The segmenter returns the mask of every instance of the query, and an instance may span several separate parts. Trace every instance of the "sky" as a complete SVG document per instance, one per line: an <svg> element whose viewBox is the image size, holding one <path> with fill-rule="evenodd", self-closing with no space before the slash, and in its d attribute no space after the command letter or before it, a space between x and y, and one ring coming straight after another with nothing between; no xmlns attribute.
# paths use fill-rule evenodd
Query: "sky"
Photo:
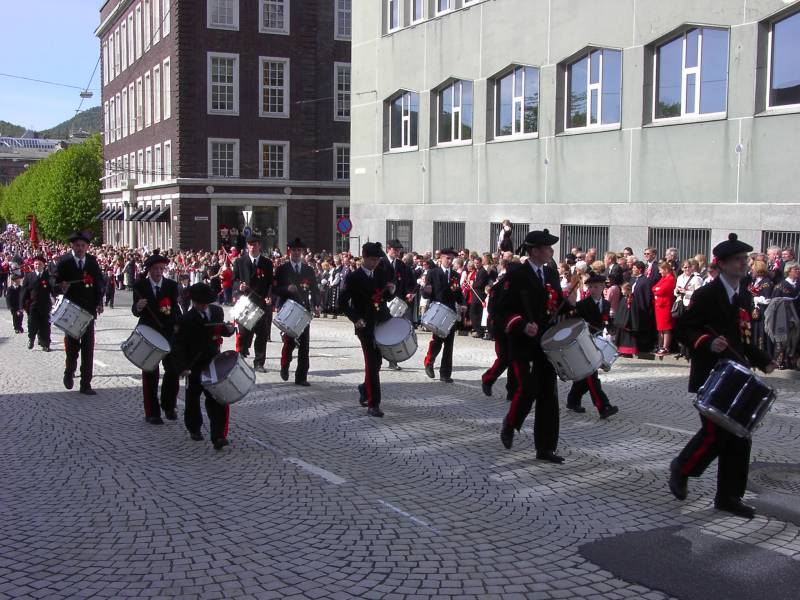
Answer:
<svg viewBox="0 0 800 600"><path fill-rule="evenodd" d="M3 33L3 48L0 52L0 73L37 79L86 88L99 57L99 42L93 33L99 23L99 11L103 0L0 0L0 23ZM32 82L0 75L0 119L35 130L47 129L73 116L81 101L80 90ZM99 67L89 88L95 97L83 101L82 110L99 105L100 93Z"/></svg>

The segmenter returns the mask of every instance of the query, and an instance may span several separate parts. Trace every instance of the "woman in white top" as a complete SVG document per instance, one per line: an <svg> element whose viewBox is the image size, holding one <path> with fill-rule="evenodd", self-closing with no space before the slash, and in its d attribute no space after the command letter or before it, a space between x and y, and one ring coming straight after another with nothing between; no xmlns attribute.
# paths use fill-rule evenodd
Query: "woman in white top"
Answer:
<svg viewBox="0 0 800 600"><path fill-rule="evenodd" d="M682 272L677 279L674 293L676 300L682 303L684 307L688 307L692 296L693 292L704 284L704 280L698 273L700 266L697 260L693 259L686 259L682 265ZM686 347L681 344L679 352L675 359L685 357L688 359L688 352Z"/></svg>

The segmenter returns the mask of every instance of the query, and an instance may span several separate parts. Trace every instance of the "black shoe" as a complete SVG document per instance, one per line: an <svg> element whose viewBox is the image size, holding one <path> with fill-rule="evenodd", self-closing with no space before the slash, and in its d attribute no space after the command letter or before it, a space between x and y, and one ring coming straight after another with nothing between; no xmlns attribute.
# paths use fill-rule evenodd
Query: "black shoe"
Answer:
<svg viewBox="0 0 800 600"><path fill-rule="evenodd" d="M389 370L399 371L403 369L395 362L389 362L388 367Z"/></svg>
<svg viewBox="0 0 800 600"><path fill-rule="evenodd" d="M302 380L304 381L296 381L295 384L300 386L304 386L306 387L310 386L310 383L306 380Z"/></svg>
<svg viewBox="0 0 800 600"><path fill-rule="evenodd" d="M150 416L145 419L147 423L154 425L160 425L164 424L164 422L160 416Z"/></svg>
<svg viewBox="0 0 800 600"><path fill-rule="evenodd" d="M668 485L670 490L677 499L682 501L685 500L688 494L688 477L681 474L679 469L675 460L673 460L670 466L670 477L668 481Z"/></svg>
<svg viewBox="0 0 800 600"><path fill-rule="evenodd" d="M177 413L175 409L170 410L164 409L164 414L166 418L167 419L173 421L177 420Z"/></svg>
<svg viewBox="0 0 800 600"><path fill-rule="evenodd" d="M74 386L74 378L73 374L69 373L65 373L63 379L63 383L66 389L68 390L72 390Z"/></svg>
<svg viewBox="0 0 800 600"><path fill-rule="evenodd" d="M482 382L481 386L482 388L483 393L487 396L491 397L492 395L492 384Z"/></svg>
<svg viewBox="0 0 800 600"><path fill-rule="evenodd" d="M734 497L730 497L726 498L716 498L714 504L715 508L747 519L752 519L755 515L755 508L751 506L744 504L740 498Z"/></svg>
<svg viewBox="0 0 800 600"><path fill-rule="evenodd" d="M34 346L34 341L33 339L29 339L28 344L28 346L27 346L29 350L32 350Z"/></svg>
<svg viewBox="0 0 800 600"><path fill-rule="evenodd" d="M513 442L515 432L513 426L506 424L505 419L500 433L501 442L506 449L511 449Z"/></svg>
<svg viewBox="0 0 800 600"><path fill-rule="evenodd" d="M267 372L264 366L260 364L255 364L254 367L254 371L257 372L261 373L265 373Z"/></svg>
<svg viewBox="0 0 800 600"><path fill-rule="evenodd" d="M448 377L440 376L439 380L442 382L447 383L453 383L453 379L450 377Z"/></svg>
<svg viewBox="0 0 800 600"><path fill-rule="evenodd" d="M544 451L542 452L537 452L536 459L553 463L558 464L564 463L564 458L556 454L552 451Z"/></svg>
<svg viewBox="0 0 800 600"><path fill-rule="evenodd" d="M289 371L288 367L281 367L280 372L280 376L283 381L288 381L289 375Z"/></svg>
<svg viewBox="0 0 800 600"><path fill-rule="evenodd" d="M376 417L383 417L384 413L377 407L370 407L367 411L367 415L369 416Z"/></svg>
<svg viewBox="0 0 800 600"><path fill-rule="evenodd" d="M225 438L221 438L214 441L213 442L213 446L215 450L222 450L222 448L229 445L229 441Z"/></svg>
<svg viewBox="0 0 800 600"><path fill-rule="evenodd" d="M366 397L366 394L364 384L360 384L358 385L359 397L359 402L362 407L366 407L368 404Z"/></svg>
<svg viewBox="0 0 800 600"><path fill-rule="evenodd" d="M573 406L569 405L567 405L567 409L576 413L585 413L586 411L585 407L578 405Z"/></svg>
<svg viewBox="0 0 800 600"><path fill-rule="evenodd" d="M81 387L79 391L81 394L88 395L97 395L97 392L87 385L88 386L81 386Z"/></svg>
<svg viewBox="0 0 800 600"><path fill-rule="evenodd" d="M606 419L611 416L618 413L619 411L618 407L612 405L608 405L610 406L605 407L600 414L600 419Z"/></svg>
<svg viewBox="0 0 800 600"><path fill-rule="evenodd" d="M249 350L242 350L239 352L242 357L245 358L249 357L250 353Z"/></svg>
<svg viewBox="0 0 800 600"><path fill-rule="evenodd" d="M432 379L436 378L435 377L435 374L433 364L431 363L432 364L425 365L425 372L428 377Z"/></svg>
<svg viewBox="0 0 800 600"><path fill-rule="evenodd" d="M194 441L200 441L204 440L204 436L199 432L190 432L190 438Z"/></svg>
<svg viewBox="0 0 800 600"><path fill-rule="evenodd" d="M46 346L42 346L42 351L47 352L51 352L51 349L49 345L44 345Z"/></svg>

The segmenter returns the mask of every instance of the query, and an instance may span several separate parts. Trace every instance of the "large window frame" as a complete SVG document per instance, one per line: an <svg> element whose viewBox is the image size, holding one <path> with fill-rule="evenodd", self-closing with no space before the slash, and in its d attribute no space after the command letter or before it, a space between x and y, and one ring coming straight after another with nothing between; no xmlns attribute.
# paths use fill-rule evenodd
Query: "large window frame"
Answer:
<svg viewBox="0 0 800 600"><path fill-rule="evenodd" d="M471 144L474 130L474 83L469 80L453 79L436 89L434 94L436 122L435 137L436 145L442 147ZM449 139L443 139L443 125L442 118L448 112ZM464 137L465 117L468 122L469 132L468 137ZM449 108L449 112L444 109Z"/></svg>
<svg viewBox="0 0 800 600"><path fill-rule="evenodd" d="M166 120L171 117L171 58L169 57L163 60L162 65L163 82L162 86L163 100L163 119Z"/></svg>
<svg viewBox="0 0 800 600"><path fill-rule="evenodd" d="M563 75L564 107L563 130L572 132L618 128L621 124L622 102L622 51L617 49L593 47L587 49L571 59L565 64ZM572 94L573 84L576 80L576 70L583 80L577 84L585 86L585 107L583 124L577 124L573 119L574 98ZM617 96L616 120L605 120L604 110L608 96ZM612 91L606 83L612 79L610 70L616 65L618 68L617 79L620 85ZM585 61L585 73L582 73L578 66ZM615 63L611 59L611 52L616 56Z"/></svg>
<svg viewBox="0 0 800 600"><path fill-rule="evenodd" d="M350 143L333 143L333 180L336 181L345 182L350 181Z"/></svg>
<svg viewBox="0 0 800 600"><path fill-rule="evenodd" d="M513 65L496 76L492 80L494 86L493 111L493 138L497 141L538 137L540 98L540 69L534 66L526 65ZM509 132L501 131L502 106L504 103L502 97L506 80L509 80L508 87L511 93L510 102L511 106L510 119L511 128ZM535 101L526 94L533 90L528 89L530 83L529 79L535 76ZM530 118L534 118L535 128L531 131L526 124ZM533 112L533 117L528 113Z"/></svg>
<svg viewBox="0 0 800 600"><path fill-rule="evenodd" d="M240 26L239 11L239 0L207 0L207 28L212 29L234 30L238 31ZM213 18L215 16L213 11L217 8L217 12L216 16L219 17L218 8L220 2L227 2L231 1L232 15L231 23L215 22Z"/></svg>
<svg viewBox="0 0 800 600"><path fill-rule="evenodd" d="M434 0L435 14L436 17L452 12L455 8L455 0Z"/></svg>
<svg viewBox="0 0 800 600"><path fill-rule="evenodd" d="M265 34L290 35L290 8L291 0L259 0L259 12L258 31ZM267 7L273 5L278 6L282 6L283 10L283 27L267 27L264 23L265 18L268 13Z"/></svg>
<svg viewBox="0 0 800 600"><path fill-rule="evenodd" d="M386 0L386 29L389 34L402 28L402 19L401 0Z"/></svg>
<svg viewBox="0 0 800 600"><path fill-rule="evenodd" d="M352 79L351 63L339 62L334 62L334 121L350 122L351 118L351 101Z"/></svg>
<svg viewBox="0 0 800 600"><path fill-rule="evenodd" d="M350 41L352 37L352 0L334 0L334 40Z"/></svg>
<svg viewBox="0 0 800 600"><path fill-rule="evenodd" d="M207 52L207 112L211 115L226 115L235 116L239 114L239 54L229 53ZM215 59L233 61L233 82L212 82L213 65ZM214 86L222 86L226 87L230 86L232 90L232 108L228 109L213 108Z"/></svg>
<svg viewBox="0 0 800 600"><path fill-rule="evenodd" d="M291 146L289 141L277 140L259 140L259 178L263 179L280 180L286 180L290 179L290 152ZM265 167L265 158L264 154L267 147L282 148L282 155L283 159L281 168L283 172L282 175L275 175L268 173L269 169Z"/></svg>
<svg viewBox="0 0 800 600"><path fill-rule="evenodd" d="M223 179L231 179L239 177L240 169L240 140L229 138L208 138L207 143L208 165L208 175L210 178ZM213 155L215 144L223 144L232 146L231 151L232 157L231 174L227 175L222 175L214 172L214 161L219 159L215 159Z"/></svg>
<svg viewBox="0 0 800 600"><path fill-rule="evenodd" d="M161 64L156 64L152 70L153 92L153 123L160 123L162 116L161 103L162 95Z"/></svg>
<svg viewBox="0 0 800 600"><path fill-rule="evenodd" d="M290 96L291 70L290 59L281 57L259 56L259 116L273 118L290 118ZM278 64L282 65L282 85L276 85L271 82L266 81L265 74L265 66L268 64ZM279 90L282 95L282 108L278 111L265 110L265 93Z"/></svg>
<svg viewBox="0 0 800 600"><path fill-rule="evenodd" d="M775 27L790 21L794 24L794 20L797 20L797 24L800 28L800 11L796 11L776 19L769 24L767 54L767 71L765 101L766 109L770 111L793 111L800 110L800 96L796 102L781 104L773 102L773 84L775 61Z"/></svg>
<svg viewBox="0 0 800 600"><path fill-rule="evenodd" d="M151 126L152 122L152 88L151 73L149 70L144 73L144 126L147 127Z"/></svg>
<svg viewBox="0 0 800 600"><path fill-rule="evenodd" d="M388 99L387 104L389 131L389 152L405 152L418 150L419 144L419 93L407 90L403 90ZM394 119L399 116L400 120L398 126L400 137L398 141L393 133L395 126Z"/></svg>

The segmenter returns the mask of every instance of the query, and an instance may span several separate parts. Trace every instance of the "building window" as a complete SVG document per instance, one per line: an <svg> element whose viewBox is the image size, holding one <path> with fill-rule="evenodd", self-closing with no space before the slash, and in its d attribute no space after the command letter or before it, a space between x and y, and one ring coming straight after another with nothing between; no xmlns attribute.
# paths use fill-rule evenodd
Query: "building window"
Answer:
<svg viewBox="0 0 800 600"><path fill-rule="evenodd" d="M141 77L136 79L136 103L137 101L136 115L137 131L142 131L144 124L144 117L143 113L144 109L144 101L143 82Z"/></svg>
<svg viewBox="0 0 800 600"><path fill-rule="evenodd" d="M400 15L400 4L401 0L386 0L387 4L387 31L393 31L397 29L401 26Z"/></svg>
<svg viewBox="0 0 800 600"><path fill-rule="evenodd" d="M102 58L103 80L104 85L107 85L109 83L110 67L109 58L108 41L103 42L102 49Z"/></svg>
<svg viewBox="0 0 800 600"><path fill-rule="evenodd" d="M145 171L144 154L143 150L137 150L137 184L142 185L144 182L144 173Z"/></svg>
<svg viewBox="0 0 800 600"><path fill-rule="evenodd" d="M518 249L522 245L527 234L530 230L530 223L515 223L511 225L512 230L511 235L512 244L514 249ZM499 222L492 222L490 225L490 238L488 248L492 251L499 251L500 235L502 224Z"/></svg>
<svg viewBox="0 0 800 600"><path fill-rule="evenodd" d="M413 221L409 220L386 220L386 240L398 240L402 245L406 252L412 251L413 245Z"/></svg>
<svg viewBox="0 0 800 600"><path fill-rule="evenodd" d="M171 63L169 57L163 61L163 117L165 120L171 117Z"/></svg>
<svg viewBox="0 0 800 600"><path fill-rule="evenodd" d="M352 11L351 4L352 0L335 0L335 22L334 38L338 40L350 40L352 29Z"/></svg>
<svg viewBox="0 0 800 600"><path fill-rule="evenodd" d="M444 144L471 140L472 136L473 101L473 84L469 81L457 80L446 86L439 89L435 96L437 105L436 109L437 119L437 144Z"/></svg>
<svg viewBox="0 0 800 600"><path fill-rule="evenodd" d="M123 138L128 136L129 129L128 104L128 87L123 88L121 95L121 132Z"/></svg>
<svg viewBox="0 0 800 600"><path fill-rule="evenodd" d="M161 144L154 145L154 162L153 181L160 181L163 179L162 164L162 148Z"/></svg>
<svg viewBox="0 0 800 600"><path fill-rule="evenodd" d="M657 47L654 55L656 79L654 103L654 119L678 118L693 115L723 113L726 109L728 58L728 30L712 28L693 28L664 44Z"/></svg>
<svg viewBox="0 0 800 600"><path fill-rule="evenodd" d="M135 21L136 47L136 59L140 58L142 54L142 11L141 4L136 5L135 14L136 16Z"/></svg>
<svg viewBox="0 0 800 600"><path fill-rule="evenodd" d="M393 150L412 150L417 148L418 144L419 100L419 95L414 92L403 92L388 101L389 119L389 147Z"/></svg>
<svg viewBox="0 0 800 600"><path fill-rule="evenodd" d="M411 24L416 23L422 21L424 17L424 0L411 0Z"/></svg>
<svg viewBox="0 0 800 600"><path fill-rule="evenodd" d="M539 68L516 66L510 71L494 80L495 92L495 133L496 137L515 136L534 134L538 132L539 82Z"/></svg>
<svg viewBox="0 0 800 600"><path fill-rule="evenodd" d="M597 248L597 257L602 257L608 248L609 230L609 226L567 225L561 225L560 232L560 243L561 255L564 256L574 247L578 247L585 251L591 248Z"/></svg>
<svg viewBox="0 0 800 600"><path fill-rule="evenodd" d="M351 94L351 67L350 63L338 63L334 63L335 71L335 109L334 120L339 121L350 121Z"/></svg>
<svg viewBox="0 0 800 600"><path fill-rule="evenodd" d="M664 228L648 228L648 246L657 248L662 256L667 248L677 248L679 260L693 257L698 254L710 255L711 245L711 230L699 228L678 228L666 227Z"/></svg>
<svg viewBox="0 0 800 600"><path fill-rule="evenodd" d="M152 147L147 147L145 150L144 178L144 183L151 183L153 180L153 160Z"/></svg>
<svg viewBox="0 0 800 600"><path fill-rule="evenodd" d="M154 123L159 123L161 119L161 97L162 93L161 86L161 70L159 65L153 67L153 119Z"/></svg>
<svg viewBox="0 0 800 600"><path fill-rule="evenodd" d="M110 115L109 102L107 101L103 103L104 123L104 137L105 145L108 145L111 141L111 134Z"/></svg>
<svg viewBox="0 0 800 600"><path fill-rule="evenodd" d="M136 130L136 99L135 92L134 83L130 83L128 87L129 111L128 110L129 120L129 133L132 135Z"/></svg>
<svg viewBox="0 0 800 600"><path fill-rule="evenodd" d="M115 98L111 97L109 104L109 141L113 143L116 141L116 121Z"/></svg>
<svg viewBox="0 0 800 600"><path fill-rule="evenodd" d="M208 53L208 113L213 114L238 114L239 99L238 88L238 54L222 54Z"/></svg>
<svg viewBox="0 0 800 600"><path fill-rule="evenodd" d="M797 42L800 38L800 11L774 23L771 28L769 54L769 65L768 107L774 107L800 105L800 47Z"/></svg>
<svg viewBox="0 0 800 600"><path fill-rule="evenodd" d="M152 90L151 75L149 71L144 74L144 113L145 127L149 127L152 123Z"/></svg>
<svg viewBox="0 0 800 600"><path fill-rule="evenodd" d="M171 29L171 16L170 12L171 6L171 0L163 0L162 8L163 18L162 17L163 36L166 37L170 33Z"/></svg>
<svg viewBox="0 0 800 600"><path fill-rule="evenodd" d="M163 164L164 174L166 179L172 179L172 162L171 141L166 141L163 145Z"/></svg>
<svg viewBox="0 0 800 600"><path fill-rule="evenodd" d="M154 45L158 43L160 39L161 33L161 13L160 15L161 0L153 0L152 5L153 29L153 43Z"/></svg>
<svg viewBox="0 0 800 600"><path fill-rule="evenodd" d="M617 50L601 49L593 49L566 67L566 95L565 128L569 129L616 124L620 123L621 109L621 52Z"/></svg>
<svg viewBox="0 0 800 600"><path fill-rule="evenodd" d="M132 152L129 155L128 170L125 176L128 179L136 179L136 153Z"/></svg>
<svg viewBox="0 0 800 600"><path fill-rule="evenodd" d="M123 20L120 27L120 36L121 58L121 69L123 70L127 69L128 63L128 45L127 24L125 20Z"/></svg>
<svg viewBox="0 0 800 600"><path fill-rule="evenodd" d="M210 138L208 141L208 168L210 177L231 178L239 177L239 140L233 139L216 139Z"/></svg>
<svg viewBox="0 0 800 600"><path fill-rule="evenodd" d="M278 179L289 179L289 173L290 143L285 141L260 141L260 149L261 159L259 176L263 178Z"/></svg>
<svg viewBox="0 0 800 600"><path fill-rule="evenodd" d="M268 33L289 34L290 30L290 0L261 0L259 7L260 10L259 19L260 24L259 31L263 33Z"/></svg>
<svg viewBox="0 0 800 600"><path fill-rule="evenodd" d="M126 42L129 65L133 64L135 60L135 39L134 16L132 11L127 17L127 38Z"/></svg>
<svg viewBox="0 0 800 600"><path fill-rule="evenodd" d="M452 4L454 0L436 0L436 15L442 14L451 10L452 8Z"/></svg>
<svg viewBox="0 0 800 600"><path fill-rule="evenodd" d="M122 137L122 100L121 93L117 93L115 97L115 118L116 130L115 135L117 140L120 140Z"/></svg>
<svg viewBox="0 0 800 600"><path fill-rule="evenodd" d="M457 250L465 248L465 222L451 222L433 221L433 249L438 250L450 248Z"/></svg>
<svg viewBox="0 0 800 600"><path fill-rule="evenodd" d="M123 155L122 160L120 178L121 182L123 183L127 180L129 171L129 159L128 155Z"/></svg>
<svg viewBox="0 0 800 600"><path fill-rule="evenodd" d="M260 57L261 99L260 117L289 117L290 112L289 105L290 92L289 88L290 78L290 66L289 59L268 57Z"/></svg>
<svg viewBox="0 0 800 600"><path fill-rule="evenodd" d="M336 225L340 219L350 217L349 205L335 204L334 234L335 244L335 253L348 252L350 249L350 239L349 235L341 235L336 228Z"/></svg>
<svg viewBox="0 0 800 600"><path fill-rule="evenodd" d="M144 0L143 19L143 34L144 52L148 51L150 48L152 39L151 28L151 10L150 0Z"/></svg>
<svg viewBox="0 0 800 600"><path fill-rule="evenodd" d="M207 0L207 28L229 29L238 30L239 26L239 4L238 0Z"/></svg>
<svg viewBox="0 0 800 600"><path fill-rule="evenodd" d="M333 145L334 151L334 179L337 181L348 181L350 178L350 144L335 144Z"/></svg>
<svg viewBox="0 0 800 600"><path fill-rule="evenodd" d="M115 61L115 76L117 76L121 73L122 69L121 51L122 49L120 28L117 28L114 34L114 43L115 51L114 55Z"/></svg>
<svg viewBox="0 0 800 600"><path fill-rule="evenodd" d="M771 246L776 246L782 249L791 249L795 257L800 256L800 231L787 231L766 230L762 231L761 246L761 251L765 253Z"/></svg>
<svg viewBox="0 0 800 600"><path fill-rule="evenodd" d="M108 65L109 73L109 82L113 80L115 76L114 53L114 42L113 33L109 37L107 42L108 46L108 57L109 61Z"/></svg>

